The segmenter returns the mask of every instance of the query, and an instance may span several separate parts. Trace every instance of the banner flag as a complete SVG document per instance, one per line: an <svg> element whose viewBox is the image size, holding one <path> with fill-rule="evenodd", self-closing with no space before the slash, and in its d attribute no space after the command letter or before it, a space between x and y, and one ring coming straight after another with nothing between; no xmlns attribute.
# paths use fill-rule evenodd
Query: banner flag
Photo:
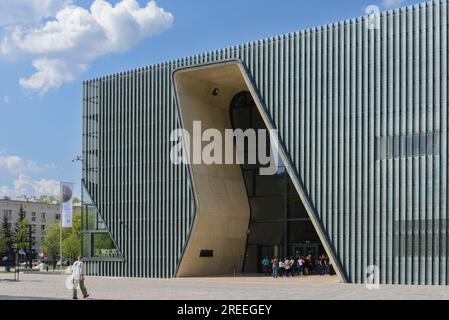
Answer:
<svg viewBox="0 0 449 320"><path fill-rule="evenodd" d="M72 200L73 202L73 189L74 185L73 183L69 183L61 182L60 186L61 186L60 192L61 206L61 211L62 227L65 228L71 228L72 226L73 208Z"/></svg>

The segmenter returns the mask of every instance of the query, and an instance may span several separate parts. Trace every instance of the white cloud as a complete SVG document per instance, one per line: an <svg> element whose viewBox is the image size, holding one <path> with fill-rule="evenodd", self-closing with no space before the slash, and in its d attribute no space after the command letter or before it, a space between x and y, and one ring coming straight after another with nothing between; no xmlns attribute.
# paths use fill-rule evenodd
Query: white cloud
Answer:
<svg viewBox="0 0 449 320"><path fill-rule="evenodd" d="M28 23L36 23L55 14L64 7L71 3L71 1L67 0L0 0L0 26Z"/></svg>
<svg viewBox="0 0 449 320"><path fill-rule="evenodd" d="M24 195L31 196L35 196L37 197L41 195L53 195L57 196L59 193L60 183L55 180L49 180L45 179L35 180L24 174L20 174L17 180L13 181L14 191L16 196Z"/></svg>
<svg viewBox="0 0 449 320"><path fill-rule="evenodd" d="M400 6L404 1L405 0L383 0L383 6L387 8L391 8Z"/></svg>
<svg viewBox="0 0 449 320"><path fill-rule="evenodd" d="M43 179L41 175L38 179L30 176L36 175L46 174L58 168L53 164L48 164L42 165L38 164L34 161L29 160L25 160L18 156L7 155L6 152L0 150L0 178L6 177L12 184L0 186L0 198L6 196L11 197L25 195L29 196L52 195L57 195L59 192L59 182L51 179Z"/></svg>
<svg viewBox="0 0 449 320"><path fill-rule="evenodd" d="M9 188L5 186L1 186L0 189L0 199L6 197L11 197L12 193L13 193Z"/></svg>
<svg viewBox="0 0 449 320"><path fill-rule="evenodd" d="M121 0L114 6L104 0L94 0L89 10L74 5L66 6L57 12L54 18L44 22L37 26L16 25L7 31L0 44L0 55L6 58L25 57L31 58L36 73L25 79L20 79L20 83L23 87L45 93L48 89L58 87L63 84L75 80L87 67L93 61L104 54L126 52L145 39L163 32L171 26L174 19L172 14L159 7L155 1L150 1L142 8L136 0Z"/></svg>
<svg viewBox="0 0 449 320"><path fill-rule="evenodd" d="M8 174L13 175L26 172L31 173L43 172L57 168L54 164L40 165L33 161L29 160L25 160L18 156L14 156L2 155L0 152L0 174Z"/></svg>
<svg viewBox="0 0 449 320"><path fill-rule="evenodd" d="M27 79L21 78L19 81L20 85L25 88L39 91L42 94L46 93L50 88L56 88L65 83L73 81L81 72L85 70L85 65L81 65L68 67L65 61L57 59L48 59L44 58L33 61L33 65L37 71L37 72Z"/></svg>

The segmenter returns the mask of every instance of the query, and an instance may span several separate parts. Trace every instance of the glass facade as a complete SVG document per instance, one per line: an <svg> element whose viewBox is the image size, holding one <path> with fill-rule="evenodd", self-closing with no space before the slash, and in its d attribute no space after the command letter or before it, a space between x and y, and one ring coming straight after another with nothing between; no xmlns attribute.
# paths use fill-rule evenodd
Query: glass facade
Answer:
<svg viewBox="0 0 449 320"><path fill-rule="evenodd" d="M277 161L277 175L259 175L260 163L249 164L248 152L258 152L258 142L251 151L247 138L245 140L244 162L241 166L246 186L251 212L251 216L247 242L247 246L244 267L244 272L262 272L260 262L265 256L274 257L296 257L311 254L315 256L325 253L318 236L294 186L281 160ZM258 130L267 128L249 92L244 91L236 95L231 103L230 109L233 128L245 130L250 129ZM271 150L270 141L267 134L267 150Z"/></svg>
<svg viewBox="0 0 449 320"><path fill-rule="evenodd" d="M375 142L376 160L382 160L421 156L440 156L440 132L435 132L433 133L426 133L395 136L387 136L377 137Z"/></svg>
<svg viewBox="0 0 449 320"><path fill-rule="evenodd" d="M83 203L81 212L82 216L82 255L88 260L94 260L98 258L105 260L109 259L113 260L122 258L122 255L115 245L107 228L103 220L94 205L83 185L82 190L82 203Z"/></svg>
<svg viewBox="0 0 449 320"><path fill-rule="evenodd" d="M365 283L367 266L378 266L381 284L449 284L449 227L447 223L449 200L448 160L449 0L435 0L381 13L379 29L366 29L367 17L360 17L238 45L86 81L83 88L83 182L117 245L126 259L122 262L93 262L87 268L105 276L175 277L196 216L188 166L175 166L170 161L170 132L181 127L172 75L176 70L234 60L241 62L273 127L278 129L295 183L314 222L344 282ZM269 248L278 243L278 252L287 245L300 240L296 231L286 232L285 221L265 223L251 220L250 237L256 245L247 247L247 255L262 256L268 247L258 247L257 230L271 230ZM262 200L251 199L254 210L254 216L269 220L301 215L301 208L285 213L286 202L278 194ZM250 195L266 191L260 179L245 171L245 178L257 183L246 187ZM234 126L243 128L252 115L249 109L241 112ZM302 208L294 198L288 206ZM292 230L302 227L293 223Z"/></svg>

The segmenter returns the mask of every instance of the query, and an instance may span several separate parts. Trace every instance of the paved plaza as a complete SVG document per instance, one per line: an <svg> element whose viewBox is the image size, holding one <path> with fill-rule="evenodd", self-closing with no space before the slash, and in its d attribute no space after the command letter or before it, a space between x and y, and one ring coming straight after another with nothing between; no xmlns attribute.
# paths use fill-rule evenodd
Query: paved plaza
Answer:
<svg viewBox="0 0 449 320"><path fill-rule="evenodd" d="M285 299L290 300L333 299L351 300L356 299L449 299L449 286L415 286L381 285L379 290L369 290L363 285L345 284L339 283L336 277L322 277L316 276L310 277L282 278L274 279L270 278L245 276L246 277L218 277L196 278L166 279L109 278L93 277L87 277L86 284L93 300L109 299L154 300L160 299L167 300L198 300L205 299L220 300L244 300ZM11 281L14 276L0 273L0 300L23 299L71 299L71 292L65 284L68 275L52 274L20 274L20 282Z"/></svg>

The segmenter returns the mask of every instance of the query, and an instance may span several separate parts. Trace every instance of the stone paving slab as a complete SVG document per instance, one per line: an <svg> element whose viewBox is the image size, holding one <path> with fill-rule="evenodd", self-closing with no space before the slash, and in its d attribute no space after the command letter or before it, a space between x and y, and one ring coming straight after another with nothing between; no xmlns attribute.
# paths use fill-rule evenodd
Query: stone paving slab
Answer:
<svg viewBox="0 0 449 320"><path fill-rule="evenodd" d="M324 277L315 276L311 277L279 278L278 279L259 277L218 277L167 279L106 278L96 277L87 277L86 284L92 299L131 300L199 300L203 299L220 300L304 300L323 299L327 300L408 299L420 300L435 299L449 299L449 286L417 286L383 285L377 290L369 290L363 285L347 284L339 283L336 277ZM23 299L39 300L44 299L71 299L71 291L64 286L68 275L20 274L20 282L7 281L4 277L0 276L0 300Z"/></svg>

